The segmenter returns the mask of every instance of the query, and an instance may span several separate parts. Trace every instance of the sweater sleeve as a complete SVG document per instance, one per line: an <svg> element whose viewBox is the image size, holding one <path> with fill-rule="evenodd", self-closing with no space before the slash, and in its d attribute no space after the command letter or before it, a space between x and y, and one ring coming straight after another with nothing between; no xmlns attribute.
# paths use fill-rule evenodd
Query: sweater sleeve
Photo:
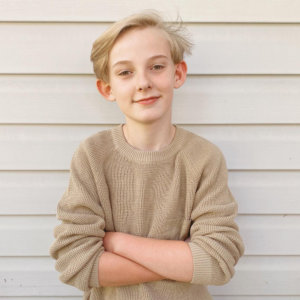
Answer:
<svg viewBox="0 0 300 300"><path fill-rule="evenodd" d="M195 197L194 204L191 216L192 222L190 233L191 238L189 244L192 253L193 263L193 276L190 283L196 284L213 285L222 285L228 282L234 274L234 267L239 259L244 254L244 246L234 219L237 213L237 204L230 191L227 184L227 170L225 160L220 150L216 148L206 161L197 190Z"/></svg>
<svg viewBox="0 0 300 300"><path fill-rule="evenodd" d="M50 254L56 261L55 269L60 272L60 280L65 283L76 287L81 290L86 291L93 287L99 287L98 274L98 264L100 256L104 251L103 242L105 223L104 213L100 203L95 183L88 156L82 142L73 155L71 163L69 184L58 204L57 209L57 218L62 222L54 230L54 235L55 239L50 249Z"/></svg>

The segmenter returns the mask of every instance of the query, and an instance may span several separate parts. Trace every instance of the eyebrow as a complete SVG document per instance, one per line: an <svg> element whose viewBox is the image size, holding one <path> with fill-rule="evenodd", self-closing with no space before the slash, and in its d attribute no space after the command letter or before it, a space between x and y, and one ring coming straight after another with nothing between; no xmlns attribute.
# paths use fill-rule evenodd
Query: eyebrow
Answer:
<svg viewBox="0 0 300 300"><path fill-rule="evenodd" d="M116 67L118 65L128 64L132 62L129 60L120 60L122 61L118 61L112 65L112 68ZM159 58L169 58L165 55L155 55L151 57L147 60L151 60Z"/></svg>

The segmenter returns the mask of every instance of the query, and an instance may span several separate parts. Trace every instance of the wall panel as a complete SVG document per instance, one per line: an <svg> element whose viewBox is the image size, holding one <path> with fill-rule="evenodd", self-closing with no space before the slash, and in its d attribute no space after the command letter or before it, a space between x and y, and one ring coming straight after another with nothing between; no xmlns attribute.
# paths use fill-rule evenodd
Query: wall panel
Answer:
<svg viewBox="0 0 300 300"><path fill-rule="evenodd" d="M179 89L175 91L175 95L173 103L173 122L185 124L300 124L300 75L286 76L245 76L233 75L223 76L217 75L207 76L194 75L196 76L188 76L186 83ZM116 104L104 100L96 88L96 78L92 75L14 75L0 75L0 122L8 124L24 123L49 124L98 124L117 123L123 118Z"/></svg>
<svg viewBox="0 0 300 300"><path fill-rule="evenodd" d="M283 257L279 256L273 257L268 257L260 256L256 257L250 256L246 256L241 259L236 269L236 274L230 283L224 286L214 287L208 287L214 296L229 296L236 295L243 296L253 296L258 297L269 296L269 300L271 295L280 296L298 296L300 293L300 287L298 283L300 278L300 257ZM50 297L55 296L78 296L82 293L72 286L62 285L58 279L58 274L54 269L54 261L46 257L35 258L27 257L13 258L15 257L5 257L0 259L1 267L1 275L7 281L1 281L0 285L1 297L16 296L46 296ZM278 300L275 296L273 299Z"/></svg>
<svg viewBox="0 0 300 300"><path fill-rule="evenodd" d="M154 8L158 9L168 16L174 18L178 12L185 22L285 22L300 22L300 17L298 11L300 3L296 0L278 0L274 1L262 0L245 0L241 1L237 0L191 0L187 1L177 0L167 0L163 1L155 0L151 0L151 2L130 0L122 1L101 0L101 2L96 0L90 0L87 2L83 0L51 0L51 2L42 2L38 0L11 0L9 1L1 0L0 3L4 8L0 13L0 19L6 21L47 21L80 22L84 21L93 22L114 21L132 13L145 9Z"/></svg>
<svg viewBox="0 0 300 300"><path fill-rule="evenodd" d="M227 161L228 168L234 170L300 170L300 126L296 125L276 125L271 126L257 125L253 126L243 125L236 126L228 125L224 126L220 125L178 125L209 140L217 145L222 151ZM70 126L28 125L2 125L0 128L1 133L0 140L0 169L7 170L65 170L69 169L71 157L73 153L81 141L91 135L103 130L116 126L116 124L104 126L96 125L85 126L79 125Z"/></svg>
<svg viewBox="0 0 300 300"><path fill-rule="evenodd" d="M193 37L194 43L193 56L187 57L189 74L299 74L300 62L298 58L300 39L300 24L206 24L200 25L192 24L187 26ZM89 59L94 40L107 28L108 24L70 23L65 24L51 23L0 23L0 41L1 45L0 60L1 69L0 73L13 74L19 73L25 74L92 74L92 65Z"/></svg>
<svg viewBox="0 0 300 300"><path fill-rule="evenodd" d="M55 216L57 202L67 187L71 157L81 140L98 131L108 129L124 121L117 107L105 101L97 92L91 63L89 59L92 43L113 21L144 8L159 8L170 20L174 20L178 11L192 35L194 43L193 55L187 58L189 75L186 84L175 92L173 121L177 124L216 143L224 153L229 170L229 185L239 205L238 223L246 246L246 254L237 265L235 278L223 287L210 287L215 300L295 300L300 298L300 245L298 237L300 233L300 71L300 2L296 0L216 0L162 1L60 0L45 1L33 0L0 0L0 237L0 300L81 300L81 292L60 282L48 252L53 238L53 227L58 223Z"/></svg>
<svg viewBox="0 0 300 300"><path fill-rule="evenodd" d="M300 236L300 215L239 215L237 220L241 233L245 240L245 254L248 255L298 255L300 251L300 240L295 237ZM60 223L54 216L0 216L0 232L1 238L0 251L0 255L5 256L45 256L49 255L49 248L53 239L53 230L56 225Z"/></svg>
<svg viewBox="0 0 300 300"><path fill-rule="evenodd" d="M239 205L239 213L244 215L259 214L300 214L300 171L237 171L233 170L229 172L229 186ZM0 215L54 215L56 212L56 206L68 184L69 173L66 169L65 171L4 171L0 172L0 191L1 195L0 200Z"/></svg>

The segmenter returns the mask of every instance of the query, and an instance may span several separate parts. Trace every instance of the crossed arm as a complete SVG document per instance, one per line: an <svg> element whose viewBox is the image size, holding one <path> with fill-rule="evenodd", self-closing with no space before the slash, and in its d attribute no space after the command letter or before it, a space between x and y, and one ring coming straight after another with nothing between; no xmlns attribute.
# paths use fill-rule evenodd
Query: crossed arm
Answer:
<svg viewBox="0 0 300 300"><path fill-rule="evenodd" d="M237 211L237 205L227 186L227 171L224 157L218 152L209 156L200 166L204 165L201 174L201 184L195 194L192 211L189 217L192 222L190 229L191 242L172 240L161 240L136 236L119 232L105 232L105 213L103 208L99 203L99 196L95 187L92 170L88 169L89 163L84 148L79 148L72 159L70 183L57 207L57 218L63 222L57 226L54 231L55 240L50 249L50 254L56 260L55 269L61 273L60 280L65 283L72 285L83 291L99 286L120 286L167 279L205 285L221 285L227 283L234 274L234 267L244 251L243 242L239 234L237 225L234 221Z"/></svg>
<svg viewBox="0 0 300 300"><path fill-rule="evenodd" d="M193 268L192 254L187 242L174 240L163 240L141 237L119 232L106 232L103 241L103 245L106 251L100 256L98 269L99 275L99 284L102 286L119 286L159 280L168 279L185 282L189 282L192 280Z"/></svg>

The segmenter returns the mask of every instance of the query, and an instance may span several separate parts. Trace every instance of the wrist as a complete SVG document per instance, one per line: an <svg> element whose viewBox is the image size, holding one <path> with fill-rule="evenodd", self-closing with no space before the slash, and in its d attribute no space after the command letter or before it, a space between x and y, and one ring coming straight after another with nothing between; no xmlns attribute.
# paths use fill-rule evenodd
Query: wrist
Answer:
<svg viewBox="0 0 300 300"><path fill-rule="evenodd" d="M126 247L126 244L130 243L129 238L130 238L130 234L125 233L121 232L117 232L115 236L114 247L113 246L113 251L115 254L122 255L124 247Z"/></svg>
<svg viewBox="0 0 300 300"><path fill-rule="evenodd" d="M126 235L128 235L128 234L120 232L113 232L112 234L111 232L110 243L110 252L114 253L115 254L120 254L122 248L124 244L124 242L123 242Z"/></svg>
<svg viewBox="0 0 300 300"><path fill-rule="evenodd" d="M129 234L121 232L117 232L114 238L113 248L113 252L118 255L124 256L126 257L128 251L127 251L131 246L135 244L136 239L140 237Z"/></svg>
<svg viewBox="0 0 300 300"><path fill-rule="evenodd" d="M105 251L110 252L116 254L118 253L118 249L120 249L119 243L120 244L122 239L123 233L119 232L106 232L104 237L103 240L103 244Z"/></svg>

